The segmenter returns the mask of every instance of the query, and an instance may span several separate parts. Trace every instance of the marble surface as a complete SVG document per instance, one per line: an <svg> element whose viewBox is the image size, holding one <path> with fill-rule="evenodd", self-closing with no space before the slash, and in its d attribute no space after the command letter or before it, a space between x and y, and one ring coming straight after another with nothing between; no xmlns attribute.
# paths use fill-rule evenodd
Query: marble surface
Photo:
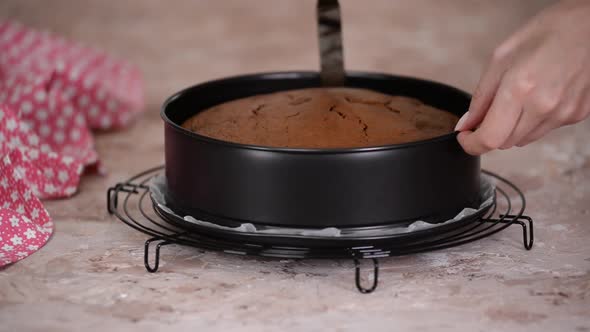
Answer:
<svg viewBox="0 0 590 332"><path fill-rule="evenodd" d="M138 62L146 75L148 112L128 131L97 133L97 148L109 173L105 176L91 175L84 178L78 195L71 199L45 202L56 223L55 234L47 246L30 257L0 271L0 331L124 331L128 330L313 331L401 330L428 331L590 331L590 169L590 122L560 129L539 142L524 148L491 153L483 159L484 167L510 178L526 192L529 214L535 218L536 242L532 252L522 249L520 229L512 228L479 242L437 252L382 260L380 286L373 295L360 295L354 287L352 261L297 261L248 258L173 246L163 248L163 263L158 274L148 274L143 267L143 241L147 238L106 214L104 193L109 186L163 160L163 131L157 108L166 96L187 85L237 73L318 68L313 1L205 1L107 0L79 1L5 0L0 3L0 17L18 19L33 26L46 28ZM471 91L493 47L549 1L473 0L343 1L347 68L406 74L442 81Z"/></svg>

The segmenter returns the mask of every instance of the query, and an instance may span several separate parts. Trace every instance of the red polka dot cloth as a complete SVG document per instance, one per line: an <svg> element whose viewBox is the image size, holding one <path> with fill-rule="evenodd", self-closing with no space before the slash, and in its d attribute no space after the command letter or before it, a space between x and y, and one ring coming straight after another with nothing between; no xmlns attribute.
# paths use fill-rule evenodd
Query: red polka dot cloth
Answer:
<svg viewBox="0 0 590 332"><path fill-rule="evenodd" d="M99 164L91 130L124 128L144 108L141 75L137 68L102 52L67 41L58 36L28 28L16 22L0 22L0 266L15 262L33 253L47 242L53 231L53 223L39 199L63 198L75 194L82 173L85 167Z"/></svg>

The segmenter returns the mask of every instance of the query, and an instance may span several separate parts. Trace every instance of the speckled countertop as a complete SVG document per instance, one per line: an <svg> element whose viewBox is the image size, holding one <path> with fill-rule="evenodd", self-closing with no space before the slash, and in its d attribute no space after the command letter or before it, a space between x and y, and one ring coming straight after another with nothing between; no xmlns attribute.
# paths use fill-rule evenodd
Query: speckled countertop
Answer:
<svg viewBox="0 0 590 332"><path fill-rule="evenodd" d="M98 134L97 148L110 174L84 177L79 194L72 199L45 202L56 223L56 233L48 245L29 258L0 271L0 331L53 331L198 330L245 331L286 330L301 331L391 330L440 331L590 331L590 189L590 122L562 129L529 147L485 155L484 167L504 175L522 187L528 199L528 213L535 218L537 244L529 253L522 248L520 230L510 229L479 242L439 252L382 260L381 281L377 293L362 296L354 288L351 261L286 261L238 257L180 247L165 247L162 270L154 275L145 272L142 259L144 237L105 213L105 191L108 186L163 160L163 131L157 108L166 96L185 86L217 77L249 72L317 68L313 1L215 1L179 0L79 1L5 0L0 3L0 17L13 18L84 41L135 61L145 71L149 111L128 131ZM383 0L361 1L343 0L347 68L389 72L432 78L472 91L482 67L495 44L548 1L483 1Z"/></svg>

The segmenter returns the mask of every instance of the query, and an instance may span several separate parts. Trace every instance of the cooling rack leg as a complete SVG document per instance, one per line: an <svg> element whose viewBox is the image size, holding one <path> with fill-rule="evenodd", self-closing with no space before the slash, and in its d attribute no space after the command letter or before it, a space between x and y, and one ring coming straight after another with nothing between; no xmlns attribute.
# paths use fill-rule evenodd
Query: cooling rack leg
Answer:
<svg viewBox="0 0 590 332"><path fill-rule="evenodd" d="M118 204L118 197L117 192L119 188L119 187L118 183L115 187L110 187L107 191L107 209L108 213L112 215L114 213L113 209L116 209ZM115 192L114 196L113 196L112 192Z"/></svg>
<svg viewBox="0 0 590 332"><path fill-rule="evenodd" d="M521 217L518 221L518 223L522 226L523 230L523 243L526 250L531 250L533 246L534 240L533 219L527 216L521 216ZM528 222L528 226L527 228L527 224Z"/></svg>
<svg viewBox="0 0 590 332"><path fill-rule="evenodd" d="M526 250L531 250L533 246L534 239L533 222L532 218L524 216L520 218L525 220L526 221L519 220L519 224L522 226L523 230L523 243ZM527 227L527 223L525 222L528 222L528 228ZM528 241L527 238L527 232L528 234ZM527 230L528 229L528 233Z"/></svg>
<svg viewBox="0 0 590 332"><path fill-rule="evenodd" d="M153 273L157 271L159 267L160 255L160 251L161 247L172 243L168 241L164 241L158 237L148 239L145 243L144 248L144 263L145 267L148 272ZM162 241L157 243L155 253L154 265L152 267L149 262L149 249L151 242Z"/></svg>
<svg viewBox="0 0 590 332"><path fill-rule="evenodd" d="M531 217L523 215L517 216L519 215L500 215L500 217L508 219L510 223L518 224L522 227L523 233L523 244L526 250L531 250L533 246L534 240L534 233L533 220Z"/></svg>
<svg viewBox="0 0 590 332"><path fill-rule="evenodd" d="M359 291L364 294L372 293L376 289L378 285L379 268L379 264L378 259L374 258L372 260L374 265L373 272L373 282L370 288L366 288L361 285L360 268L360 263L358 259L354 259L355 267L355 280L356 286Z"/></svg>

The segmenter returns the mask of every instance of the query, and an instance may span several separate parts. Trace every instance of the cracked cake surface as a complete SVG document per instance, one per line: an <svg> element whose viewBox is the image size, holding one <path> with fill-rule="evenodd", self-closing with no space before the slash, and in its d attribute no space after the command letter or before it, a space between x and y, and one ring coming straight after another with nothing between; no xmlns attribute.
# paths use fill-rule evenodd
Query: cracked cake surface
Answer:
<svg viewBox="0 0 590 332"><path fill-rule="evenodd" d="M340 87L336 88L314 88L285 91L248 97L223 103L197 113L182 124L184 128L208 137L231 142L272 147L301 148L348 148L378 146L405 143L423 140L451 133L458 120L458 116L425 104L416 99L400 96L392 96L364 89Z"/></svg>

